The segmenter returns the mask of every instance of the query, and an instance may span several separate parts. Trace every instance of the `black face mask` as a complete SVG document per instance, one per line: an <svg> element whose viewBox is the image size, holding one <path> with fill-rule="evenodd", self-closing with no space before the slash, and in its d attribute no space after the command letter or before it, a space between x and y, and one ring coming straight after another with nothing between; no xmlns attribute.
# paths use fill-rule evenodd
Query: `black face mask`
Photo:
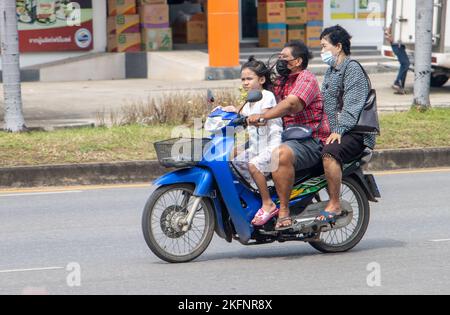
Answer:
<svg viewBox="0 0 450 315"><path fill-rule="evenodd" d="M287 77L291 74L291 70L288 67L288 61L286 60L281 60L281 59L277 61L276 65L276 69L278 74L283 77Z"/></svg>
<svg viewBox="0 0 450 315"><path fill-rule="evenodd" d="M292 61L298 60L294 58L294 59L289 60L285 60L279 59L276 64L276 69L279 75L283 77L288 77L292 72L293 71L288 68L288 64L291 60Z"/></svg>

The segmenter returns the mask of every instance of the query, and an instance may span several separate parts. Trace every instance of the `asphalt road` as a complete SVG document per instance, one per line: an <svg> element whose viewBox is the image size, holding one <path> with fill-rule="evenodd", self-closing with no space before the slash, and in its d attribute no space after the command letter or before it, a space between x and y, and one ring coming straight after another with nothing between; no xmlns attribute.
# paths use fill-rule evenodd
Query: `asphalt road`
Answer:
<svg viewBox="0 0 450 315"><path fill-rule="evenodd" d="M146 186L73 188L60 190L50 189L27 191L0 191L0 294L302 294L450 294L450 203L450 169L434 171L378 174L377 179L383 197L379 204L372 204L371 222L367 233L362 242L351 252L333 255L321 254L305 243L291 243L246 247L235 242L230 245L216 236L204 255L189 264L168 264L161 261L149 251L143 239L140 226L141 212L147 199L153 188Z"/></svg>

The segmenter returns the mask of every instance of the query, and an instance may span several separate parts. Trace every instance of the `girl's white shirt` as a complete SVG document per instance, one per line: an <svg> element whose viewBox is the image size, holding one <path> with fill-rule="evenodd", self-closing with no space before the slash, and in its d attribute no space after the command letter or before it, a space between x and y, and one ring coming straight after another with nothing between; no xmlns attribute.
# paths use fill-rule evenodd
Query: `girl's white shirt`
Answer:
<svg viewBox="0 0 450 315"><path fill-rule="evenodd" d="M265 152L270 152L270 153L281 145L281 136L283 129L283 125L281 117L276 119L268 120L267 125L260 127L250 126L248 127L249 139L249 147L246 151L254 156L259 155ZM262 114L265 109L269 109L275 107L277 103L275 96L273 93L267 90L262 90L263 97L259 102L246 104L242 110L242 115L247 116L259 114Z"/></svg>

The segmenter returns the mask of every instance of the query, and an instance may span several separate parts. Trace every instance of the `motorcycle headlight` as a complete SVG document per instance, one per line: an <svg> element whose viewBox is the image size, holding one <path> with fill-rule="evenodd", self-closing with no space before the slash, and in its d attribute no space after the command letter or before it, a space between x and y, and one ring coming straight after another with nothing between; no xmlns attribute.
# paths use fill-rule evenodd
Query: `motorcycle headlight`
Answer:
<svg viewBox="0 0 450 315"><path fill-rule="evenodd" d="M204 129L207 131L212 133L213 132L220 130L225 127L229 124L231 120L225 120L221 118L223 117L218 116L216 117L208 117L205 123Z"/></svg>

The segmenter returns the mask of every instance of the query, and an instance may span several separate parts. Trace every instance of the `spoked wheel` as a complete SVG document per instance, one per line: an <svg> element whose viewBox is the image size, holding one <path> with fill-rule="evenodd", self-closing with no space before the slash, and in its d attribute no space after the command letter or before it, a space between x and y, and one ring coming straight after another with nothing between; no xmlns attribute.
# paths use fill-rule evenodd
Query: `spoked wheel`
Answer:
<svg viewBox="0 0 450 315"><path fill-rule="evenodd" d="M191 185L185 184L178 185L166 186L157 189L152 195L145 206L142 221L143 234L147 244L154 254L163 260L173 263L179 263L191 261L201 255L207 248L213 237L215 224L213 207L208 199L202 199L197 209L190 228L187 232L183 230L183 222L194 203L193 193L194 189Z"/></svg>
<svg viewBox="0 0 450 315"><path fill-rule="evenodd" d="M342 228L320 233L319 241L310 243L311 246L324 253L335 253L348 251L357 245L363 237L368 227L370 216L370 207L365 193L358 183L354 180L350 178L347 178L342 181L341 192L341 200L344 200L350 203L353 210L353 217L351 223ZM330 200L326 190L323 190L320 195L320 199L325 200Z"/></svg>

